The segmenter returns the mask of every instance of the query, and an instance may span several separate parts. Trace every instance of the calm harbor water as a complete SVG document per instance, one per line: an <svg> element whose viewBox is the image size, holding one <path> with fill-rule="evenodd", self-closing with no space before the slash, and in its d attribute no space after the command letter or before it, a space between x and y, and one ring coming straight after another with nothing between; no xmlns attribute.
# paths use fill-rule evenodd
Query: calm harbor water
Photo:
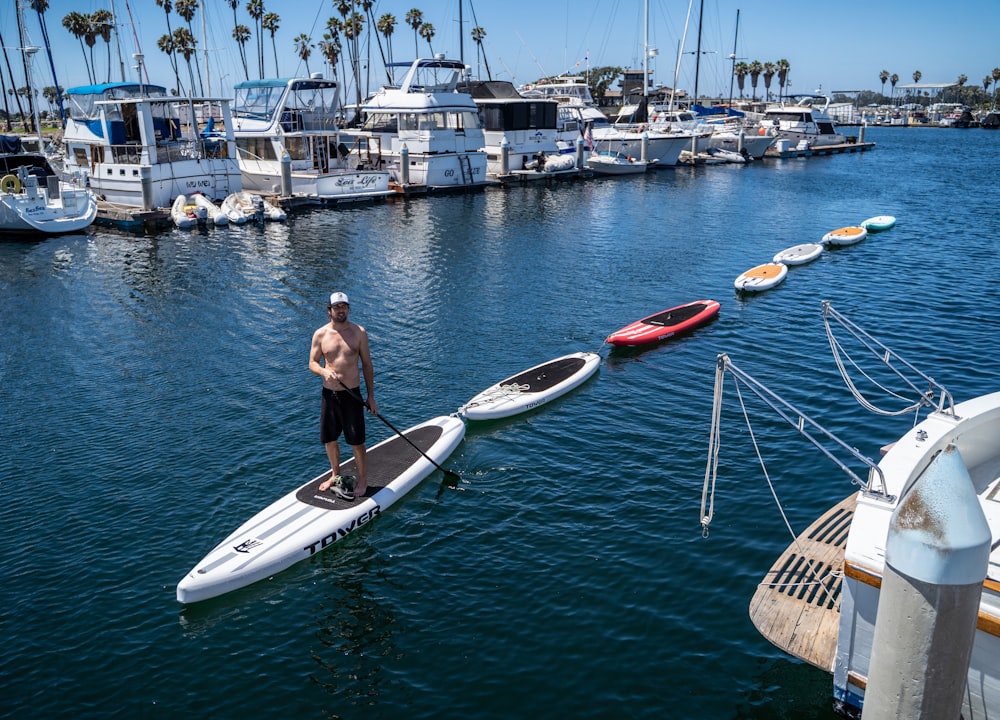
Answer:
<svg viewBox="0 0 1000 720"><path fill-rule="evenodd" d="M865 154L662 171L640 178L521 188L294 214L288 224L137 236L96 228L80 235L0 244L0 395L4 432L0 455L0 624L6 647L0 662L0 717L293 717L398 718L622 717L831 719L831 676L785 656L755 632L746 610L756 585L790 540L729 396L713 531L705 540L698 525L716 356L722 352L871 457L912 421L874 417L853 401L835 370L819 306L825 300L949 388L958 400L995 390L1000 220L996 210L997 136L985 130L884 129L866 132L878 148ZM236 525L325 467L317 433L319 386L307 369L310 333L325 320L324 298L334 289L350 294L353 318L371 333L379 408L397 428L453 411L476 392L515 371L572 351L596 350L605 357L599 374L572 394L530 415L471 426L447 466L463 478L453 489L436 473L377 521L316 558L242 591L185 609L173 599L177 581ZM795 531L852 491L848 479L762 408L755 421L770 475ZM737 297L732 279L782 249L879 213L898 217L896 228L792 270L782 287L755 297ZM608 351L606 334L651 312L704 297L722 302L720 319L691 335L642 351ZM372 441L390 430L369 417Z"/></svg>

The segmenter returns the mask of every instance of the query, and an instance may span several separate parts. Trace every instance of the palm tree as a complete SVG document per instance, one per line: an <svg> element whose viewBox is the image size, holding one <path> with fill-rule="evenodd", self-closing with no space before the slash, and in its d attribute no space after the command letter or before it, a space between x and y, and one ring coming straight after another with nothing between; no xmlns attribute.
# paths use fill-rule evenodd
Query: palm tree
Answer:
<svg viewBox="0 0 1000 720"><path fill-rule="evenodd" d="M431 56L435 54L434 53L431 41L435 34L435 29L433 25L429 23L423 23L419 30L419 34L428 44Z"/></svg>
<svg viewBox="0 0 1000 720"><path fill-rule="evenodd" d="M772 79L777 71L776 65L770 61L763 64L762 71L766 93L766 99L770 100L770 88Z"/></svg>
<svg viewBox="0 0 1000 720"><path fill-rule="evenodd" d="M328 37L328 42L335 47L335 59L339 62L343 49L340 35L343 29L343 24L337 17L331 17L327 20L326 27L327 33L324 38ZM340 87L346 94L346 88L348 87L347 78L346 64L342 64ZM337 65L335 61L332 68L334 80L337 78ZM327 52L323 52L324 56L328 56Z"/></svg>
<svg viewBox="0 0 1000 720"><path fill-rule="evenodd" d="M912 76L914 84L918 84L920 79L922 75L921 71L915 70ZM920 90L915 88L917 97L918 99L920 95Z"/></svg>
<svg viewBox="0 0 1000 720"><path fill-rule="evenodd" d="M387 13L380 17L377 23L377 30L384 36L386 40L389 63L393 63L393 58L391 42L391 37L394 31L397 21L394 15Z"/></svg>
<svg viewBox="0 0 1000 720"><path fill-rule="evenodd" d="M169 34L164 34L158 39L157 44L158 49L167 54L173 65L175 62L175 45L173 36ZM181 88L179 79L175 72L175 79L177 83L176 88L179 94Z"/></svg>
<svg viewBox="0 0 1000 720"><path fill-rule="evenodd" d="M763 66L761 62L757 60L753 60L749 65L748 71L750 75L751 83L753 90L752 101L756 101L756 92L759 76L763 70Z"/></svg>
<svg viewBox="0 0 1000 720"><path fill-rule="evenodd" d="M264 14L263 0L248 0L246 7L248 13L255 23L257 40L257 48L259 76L262 80L264 75L263 50L263 42L261 21Z"/></svg>
<svg viewBox="0 0 1000 720"><path fill-rule="evenodd" d="M423 23L423 17L422 13L419 9L413 8L408 11L405 17L405 21L414 30L415 54L415 58L419 57L418 42L418 33Z"/></svg>
<svg viewBox="0 0 1000 720"><path fill-rule="evenodd" d="M249 80L248 68L245 49L245 45L251 36L251 32L250 28L242 24L236 24L232 32L232 36L237 43L239 47L240 54L246 80Z"/></svg>
<svg viewBox="0 0 1000 720"><path fill-rule="evenodd" d="M184 19L191 38L195 37L192 25L192 21L198 8L199 0L174 0L174 6L177 14ZM199 86L199 93L204 95L204 88L201 81L202 75L198 58L196 53L194 56ZM191 91L194 92L194 86Z"/></svg>
<svg viewBox="0 0 1000 720"><path fill-rule="evenodd" d="M93 14L84 15L86 20L87 26L84 36L84 41L87 46L90 57L90 61L91 65L94 70L94 76L96 81L96 65L93 54L99 32L99 28L95 24Z"/></svg>
<svg viewBox="0 0 1000 720"><path fill-rule="evenodd" d="M776 64L779 82L779 100L784 96L784 92L788 79L788 74L790 70L790 64L787 59L781 58Z"/></svg>
<svg viewBox="0 0 1000 720"><path fill-rule="evenodd" d="M195 79L194 74L190 60L192 55L195 55L197 40L188 28L181 27L176 29L172 35L174 52L182 55L187 65L189 73L191 93L194 93Z"/></svg>
<svg viewBox="0 0 1000 720"><path fill-rule="evenodd" d="M86 16L76 11L72 11L62 18L62 24L65 29L79 41L81 49L84 55L85 65L90 83L96 82L90 67L83 40L88 28L88 21Z"/></svg>
<svg viewBox="0 0 1000 720"><path fill-rule="evenodd" d="M993 80L994 90L994 94L993 103L994 107L996 103L996 84L1000 79L1000 68L994 68L991 73L991 76Z"/></svg>
<svg viewBox="0 0 1000 720"><path fill-rule="evenodd" d="M477 46L477 75L479 75L478 66L479 57L481 56L486 66L488 77L488 79L492 80L491 73L484 53L482 49L482 42L486 35L486 31L481 27L477 26L472 29L471 34L472 38Z"/></svg>
<svg viewBox="0 0 1000 720"><path fill-rule="evenodd" d="M893 99L894 97L894 91L895 87L899 80L898 74L894 73L890 77L889 81L891 85Z"/></svg>
<svg viewBox="0 0 1000 720"><path fill-rule="evenodd" d="M301 33L293 39L298 56L306 63L306 72L307 76L311 74L308 62L313 46L311 43L311 38L304 33Z"/></svg>
<svg viewBox="0 0 1000 720"><path fill-rule="evenodd" d="M91 22L95 34L95 38L99 35L106 44L107 50L107 82L111 81L111 33L114 22L114 17L110 11L106 9L98 9L90 15Z"/></svg>
<svg viewBox="0 0 1000 720"><path fill-rule="evenodd" d="M172 0L155 0L156 5L164 10L166 16L167 30L167 35L172 45L172 32L170 20L170 16L173 6ZM171 62L171 65L175 75L176 86L179 92L181 84L179 78L179 74L176 55L172 48L167 54Z"/></svg>
<svg viewBox="0 0 1000 720"><path fill-rule="evenodd" d="M263 15L261 22L261 28L270 31L275 62L275 77L280 75L278 68L278 59L275 42L275 35L279 27L280 17L277 13L272 12L268 12Z"/></svg>
<svg viewBox="0 0 1000 720"><path fill-rule="evenodd" d="M734 74L736 77L740 93L741 100L743 97L746 76L749 74L749 65L742 61L735 63L733 70Z"/></svg>
<svg viewBox="0 0 1000 720"><path fill-rule="evenodd" d="M968 76L964 74L960 74L956 80L959 89L958 92L957 98L960 102L964 95L963 89L968 80Z"/></svg>
<svg viewBox="0 0 1000 720"><path fill-rule="evenodd" d="M232 37L237 42L239 49L240 57L244 70L245 79L249 80L245 48L245 44L250 36L250 29L238 22L237 11L240 0L225 0L233 12L233 26Z"/></svg>
<svg viewBox="0 0 1000 720"><path fill-rule="evenodd" d="M879 74L879 78L881 82L882 86L882 94L884 97L884 87L889 78L890 74L888 70L882 70Z"/></svg>
<svg viewBox="0 0 1000 720"><path fill-rule="evenodd" d="M341 43L338 35L327 32L322 36L322 40L318 43L317 48L331 69L333 79L337 78L337 66L341 49Z"/></svg>
<svg viewBox="0 0 1000 720"><path fill-rule="evenodd" d="M359 37L364 26L364 16L355 12L345 19L343 26L343 35L348 41L348 47L351 58L352 70L356 92L356 100L359 107L362 101L360 86L360 68L359 45Z"/></svg>

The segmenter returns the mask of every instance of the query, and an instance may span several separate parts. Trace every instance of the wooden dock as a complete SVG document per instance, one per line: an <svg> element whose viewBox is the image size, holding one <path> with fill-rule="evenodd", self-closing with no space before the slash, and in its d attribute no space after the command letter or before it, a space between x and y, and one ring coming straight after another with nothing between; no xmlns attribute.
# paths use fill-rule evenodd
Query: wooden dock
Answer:
<svg viewBox="0 0 1000 720"><path fill-rule="evenodd" d="M780 150L777 145L773 145L765 151L763 158L780 159L821 156L849 153L863 152L875 148L875 142L849 142L838 144L822 145L800 149L796 146L791 146Z"/></svg>
<svg viewBox="0 0 1000 720"><path fill-rule="evenodd" d="M804 531L781 556L761 582L751 601L749 612L753 624L766 639L789 654L825 671L832 672L835 664L845 546L856 503L856 492L826 512Z"/></svg>

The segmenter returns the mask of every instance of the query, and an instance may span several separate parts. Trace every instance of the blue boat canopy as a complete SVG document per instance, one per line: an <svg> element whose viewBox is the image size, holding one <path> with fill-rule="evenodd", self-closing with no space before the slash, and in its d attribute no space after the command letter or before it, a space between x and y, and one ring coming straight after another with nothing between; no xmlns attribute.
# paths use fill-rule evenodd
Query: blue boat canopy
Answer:
<svg viewBox="0 0 1000 720"><path fill-rule="evenodd" d="M71 95L81 95L104 94L110 91L119 90L130 92L153 94L159 93L166 94L166 88L158 85L133 83L127 82L119 82L115 83L107 83L73 87L66 90L66 94Z"/></svg>

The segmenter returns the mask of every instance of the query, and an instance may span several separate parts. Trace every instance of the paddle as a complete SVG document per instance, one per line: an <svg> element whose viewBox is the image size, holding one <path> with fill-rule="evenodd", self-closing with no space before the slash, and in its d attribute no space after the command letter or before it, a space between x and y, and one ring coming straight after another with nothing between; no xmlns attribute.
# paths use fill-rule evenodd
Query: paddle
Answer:
<svg viewBox="0 0 1000 720"><path fill-rule="evenodd" d="M416 450L435 467L439 470L444 473L446 477L452 478L456 481L462 480L457 473L448 470L444 468L430 457L407 437L378 412L372 411L369 405L360 395L360 393L348 387L341 382L339 376L334 372L335 377L345 389L349 393L392 430Z"/></svg>

